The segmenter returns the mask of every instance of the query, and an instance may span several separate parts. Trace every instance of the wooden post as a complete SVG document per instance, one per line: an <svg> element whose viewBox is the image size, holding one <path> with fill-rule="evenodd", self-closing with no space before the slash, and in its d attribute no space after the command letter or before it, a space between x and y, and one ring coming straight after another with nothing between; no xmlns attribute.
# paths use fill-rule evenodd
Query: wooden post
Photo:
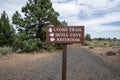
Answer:
<svg viewBox="0 0 120 80"><path fill-rule="evenodd" d="M63 48L62 59L62 80L66 80L66 78L67 66L66 67L67 63L67 44L63 44Z"/></svg>

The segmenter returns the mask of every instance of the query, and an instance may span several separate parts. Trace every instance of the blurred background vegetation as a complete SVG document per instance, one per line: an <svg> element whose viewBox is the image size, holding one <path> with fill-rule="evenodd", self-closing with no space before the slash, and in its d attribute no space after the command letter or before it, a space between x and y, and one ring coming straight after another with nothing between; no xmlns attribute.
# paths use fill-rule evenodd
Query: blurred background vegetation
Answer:
<svg viewBox="0 0 120 80"><path fill-rule="evenodd" d="M109 38L104 38L98 37L100 38L95 38L91 39L91 35L90 34L86 34L85 36L85 40L84 45L90 47L88 48L101 47L120 47L120 39L118 39L114 37L113 39Z"/></svg>

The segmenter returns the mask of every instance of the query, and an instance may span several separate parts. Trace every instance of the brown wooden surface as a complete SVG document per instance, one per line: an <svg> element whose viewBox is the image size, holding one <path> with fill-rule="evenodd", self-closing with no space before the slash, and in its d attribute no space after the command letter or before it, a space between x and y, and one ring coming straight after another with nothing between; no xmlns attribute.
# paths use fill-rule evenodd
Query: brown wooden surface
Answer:
<svg viewBox="0 0 120 80"><path fill-rule="evenodd" d="M67 72L66 74L67 70L67 44L63 44L63 48L62 59L62 80L66 80L66 76Z"/></svg>
<svg viewBox="0 0 120 80"><path fill-rule="evenodd" d="M70 26L66 27L60 26L56 26L52 27L48 26L46 30L46 42L49 43L56 43L61 44L68 43L66 44L75 43L83 43L84 41L84 26ZM76 35L81 34L78 36L70 36L70 34L78 34ZM55 40L54 41L50 41L50 38L54 38ZM72 28L73 30L73 27L76 31L72 31L69 29ZM64 31L65 30L60 30L56 31L57 29L61 29L59 28L64 29L66 30ZM54 37L51 37L50 34L53 33L54 35ZM53 29L52 30L52 32L49 32L49 28ZM60 36L56 36L56 34L63 34ZM60 41L58 41L58 39L63 39ZM82 29L80 30L82 31L78 30L78 32L77 29ZM64 35L68 34L67 35L67 36ZM75 40L76 39L78 40Z"/></svg>

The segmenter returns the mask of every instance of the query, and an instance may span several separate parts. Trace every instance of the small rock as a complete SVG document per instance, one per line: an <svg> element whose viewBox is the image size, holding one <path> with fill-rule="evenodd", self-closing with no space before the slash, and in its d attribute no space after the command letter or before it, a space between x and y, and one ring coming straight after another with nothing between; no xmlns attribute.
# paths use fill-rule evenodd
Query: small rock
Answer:
<svg viewBox="0 0 120 80"><path fill-rule="evenodd" d="M107 56L111 56L116 55L115 52L111 51L110 51L106 53Z"/></svg>

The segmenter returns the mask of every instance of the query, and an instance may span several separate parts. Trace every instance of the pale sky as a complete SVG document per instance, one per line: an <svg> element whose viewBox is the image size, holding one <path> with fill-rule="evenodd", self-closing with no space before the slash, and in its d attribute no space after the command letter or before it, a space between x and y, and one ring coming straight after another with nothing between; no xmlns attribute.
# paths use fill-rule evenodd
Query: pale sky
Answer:
<svg viewBox="0 0 120 80"><path fill-rule="evenodd" d="M115 37L120 39L120 0L51 0L52 4L53 2L53 7L55 10L55 11L59 12L60 16L59 15L59 20L63 21L64 19L68 24L70 26L75 26L84 25L85 27L85 33L87 33L91 34L91 37L103 37L108 38L108 37L112 38ZM21 11L21 7L25 6L27 0L14 0L16 1L10 0L0 0L0 15L4 9L9 16L9 17L11 21L11 17L16 10L20 12Z"/></svg>

